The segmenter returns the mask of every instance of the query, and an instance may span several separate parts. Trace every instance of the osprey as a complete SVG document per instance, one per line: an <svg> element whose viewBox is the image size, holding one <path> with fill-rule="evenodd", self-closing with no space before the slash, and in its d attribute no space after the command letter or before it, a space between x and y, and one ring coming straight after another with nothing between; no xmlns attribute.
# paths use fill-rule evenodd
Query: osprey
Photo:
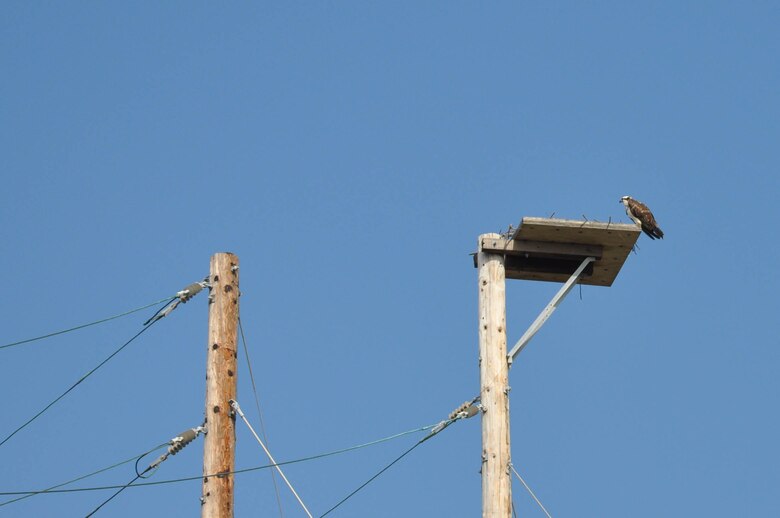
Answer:
<svg viewBox="0 0 780 518"><path fill-rule="evenodd" d="M645 233L652 239L660 238L662 239L664 235L663 231L659 228L652 213L646 205L639 201L629 196L624 196L619 200L626 208L626 213L641 229Z"/></svg>

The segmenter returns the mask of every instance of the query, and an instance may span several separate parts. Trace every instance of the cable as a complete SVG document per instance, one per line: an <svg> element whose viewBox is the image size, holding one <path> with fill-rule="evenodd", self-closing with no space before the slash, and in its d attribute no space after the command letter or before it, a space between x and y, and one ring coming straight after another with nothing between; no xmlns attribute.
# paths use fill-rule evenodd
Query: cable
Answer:
<svg viewBox="0 0 780 518"><path fill-rule="evenodd" d="M523 485L545 514L548 518L552 518L548 511L546 509L530 488L519 474L512 464L510 462L510 467L513 472Z"/></svg>
<svg viewBox="0 0 780 518"><path fill-rule="evenodd" d="M95 513L132 484L146 473L155 469L170 456L174 455L190 443L206 429L202 426L187 430L167 443L169 445L167 452L150 464L144 471L139 473L137 467L137 462L147 454L142 455L136 462L136 476L129 482L120 488L111 496L103 502L85 517L88 518L94 515Z"/></svg>
<svg viewBox="0 0 780 518"><path fill-rule="evenodd" d="M269 459L275 466L280 475L298 501L306 513L311 518L313 518L310 512L281 469L263 442L257 434L243 413L237 401L231 399L229 402L234 411L241 417L265 452Z"/></svg>
<svg viewBox="0 0 780 518"><path fill-rule="evenodd" d="M106 363L153 325L156 321L155 321L147 325L146 326L95 367L84 375L64 392L31 418L15 430L1 441L0 442L0 447L4 444L16 434L31 423L55 404Z"/></svg>
<svg viewBox="0 0 780 518"><path fill-rule="evenodd" d="M222 476L239 474L271 468L275 466L281 466L315 460L348 452L379 444L411 434L434 429L437 425L426 426L402 432L366 443L324 453L287 461L236 470L227 473L223 472L212 474L195 476L134 484L130 487L138 487L160 485L200 480L205 477ZM0 496L31 495L46 493L52 494L107 490L125 487L120 485L66 489L56 489L25 491L10 491L0 492Z"/></svg>
<svg viewBox="0 0 780 518"><path fill-rule="evenodd" d="M145 326L160 318L156 318L163 313L163 317L168 314L163 312L166 311L170 312L173 308L172 303L176 301L177 297L175 296L168 299L163 300L163 305L149 318L141 325Z"/></svg>
<svg viewBox="0 0 780 518"><path fill-rule="evenodd" d="M157 311L153 317L146 321L142 330L126 342L99 364L82 377L69 388L35 415L5 438L0 443L0 447L4 444L12 437L40 416L82 382L106 363L159 320L171 312L180 303L185 303L201 290L207 285L206 281L194 283L180 291L173 297L167 302L161 309ZM157 302L149 305L156 305Z"/></svg>
<svg viewBox="0 0 780 518"><path fill-rule="evenodd" d="M376 474L370 478L323 514L319 516L321 518L327 515L337 508L362 489L375 479L400 460L420 445L423 443L419 441L386 466Z"/></svg>
<svg viewBox="0 0 780 518"><path fill-rule="evenodd" d="M254 396L255 403L259 418L261 433L266 443L268 443L263 416L260 407L259 398L252 368L252 364L250 360L248 348L245 337L240 314L238 320L238 325L249 373ZM279 489L276 480L275 472L272 469L270 472L274 489L277 505L279 510L280 518L284 517Z"/></svg>
<svg viewBox="0 0 780 518"><path fill-rule="evenodd" d="M421 439L411 447L369 479L332 507L318 518L322 518L330 513L341 505L395 464L412 451L423 443L443 430L458 419L450 419L446 421L443 421L434 427L428 435Z"/></svg>
<svg viewBox="0 0 780 518"><path fill-rule="evenodd" d="M152 452L148 452L143 455L139 456L135 461L134 470L136 474L140 478L149 478L142 476L149 470L144 470L143 472L139 472L139 464L145 456ZM167 442L166 445L168 444Z"/></svg>
<svg viewBox="0 0 780 518"><path fill-rule="evenodd" d="M125 316L148 308L166 301L170 302L172 300L171 296L166 298L156 301L135 309L130 310L116 315L92 322L67 329L31 338L10 343L2 345L0 345L0 349L8 348L14 346L23 344L63 334L113 320Z"/></svg>
<svg viewBox="0 0 780 518"><path fill-rule="evenodd" d="M34 496L38 494L43 494L50 491L70 484L110 470L133 461L141 458L166 446L169 443L163 443L148 451L112 465L79 477L70 480L50 487L41 491L29 493L23 496L0 503L0 507Z"/></svg>
<svg viewBox="0 0 780 518"><path fill-rule="evenodd" d="M111 496L103 502L85 517L88 518L94 515L100 509L117 496L128 487L129 487L137 480L142 477L143 474L151 468L147 468L144 472L135 476L132 480L123 486L119 489Z"/></svg>

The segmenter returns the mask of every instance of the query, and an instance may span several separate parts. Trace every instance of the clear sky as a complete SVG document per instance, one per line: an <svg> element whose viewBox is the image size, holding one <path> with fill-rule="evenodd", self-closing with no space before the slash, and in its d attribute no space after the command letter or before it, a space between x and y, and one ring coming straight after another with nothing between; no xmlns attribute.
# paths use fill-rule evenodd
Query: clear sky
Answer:
<svg viewBox="0 0 780 518"><path fill-rule="evenodd" d="M111 316L170 295L207 274L211 254L231 250L241 259L241 313L271 449L279 461L345 448L437 422L478 391L476 273L470 256L481 233L500 231L527 215L628 222L618 199L627 193L650 204L667 238L654 242L643 236L612 287L576 289L518 359L510 374L513 463L554 517L778 516L780 352L776 322L780 92L780 6L768 2L564 2L547 5L516 2L334 2L213 4L201 2L5 2L0 17L0 211L3 229L2 344ZM0 491L33 490L57 484L142 453L203 420L207 300L202 294L158 323L0 448ZM328 516L359 517L478 516L481 508L479 418L456 423L410 454ZM0 351L1 437L7 436L140 330L151 309L102 325ZM422 432L346 454L288 466L285 471L314 516L319 516L422 437ZM198 481L125 490L96 516L198 516L200 485ZM112 493L104 491L37 496L0 508L0 516L84 516ZM558 288L555 284L512 281L507 288L509 342L514 343ZM236 475L236 516L279 516L270 474L262 471ZM202 438L162 465L150 481L200 475ZM239 421L237 467L265 465L261 448ZM254 426L259 427L247 365L240 354L239 400ZM131 463L71 486L121 485L136 476ZM519 517L545 516L516 480L512 493ZM288 490L279 487L285 517L304 516Z"/></svg>

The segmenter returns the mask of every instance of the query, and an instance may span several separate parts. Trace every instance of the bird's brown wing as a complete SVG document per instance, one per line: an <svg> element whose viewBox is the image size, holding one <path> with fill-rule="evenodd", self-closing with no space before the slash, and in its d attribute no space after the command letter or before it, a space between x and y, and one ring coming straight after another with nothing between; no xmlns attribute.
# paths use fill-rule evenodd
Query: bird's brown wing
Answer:
<svg viewBox="0 0 780 518"><path fill-rule="evenodd" d="M645 204L632 198L629 202L629 207L631 211L642 223L642 228L651 238L663 238L663 233L659 227L652 213Z"/></svg>
<svg viewBox="0 0 780 518"><path fill-rule="evenodd" d="M650 226L656 226L656 222L654 217L652 213L647 206L643 203L632 198L629 202L629 206L632 213L644 223Z"/></svg>

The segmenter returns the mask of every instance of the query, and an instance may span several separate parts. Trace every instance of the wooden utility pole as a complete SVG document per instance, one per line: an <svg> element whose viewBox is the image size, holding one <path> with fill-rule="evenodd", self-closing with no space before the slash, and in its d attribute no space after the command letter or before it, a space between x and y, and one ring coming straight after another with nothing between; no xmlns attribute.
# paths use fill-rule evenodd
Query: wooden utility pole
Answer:
<svg viewBox="0 0 780 518"><path fill-rule="evenodd" d="M641 233L639 227L630 224L524 217L519 226L509 237L496 234L484 234L479 237L477 255L474 265L478 268L479 296L479 346L481 403L484 411L482 417L482 480L483 518L510 518L512 514L511 493L511 457L509 428L508 377L509 366L575 285L611 286ZM505 287L507 278L512 279L557 282L563 283L562 287L507 355Z"/></svg>
<svg viewBox="0 0 780 518"><path fill-rule="evenodd" d="M237 334L239 306L238 258L230 253L218 253L211 257L209 281L210 285L206 385L206 402L205 411L207 432L204 443L202 506L202 518L233 518L233 492L234 478L232 474L220 475L234 471L235 463L235 419L228 401L236 398L237 375Z"/></svg>
<svg viewBox="0 0 780 518"><path fill-rule="evenodd" d="M482 518L511 518L510 437L509 431L508 374L506 320L504 254L483 252L483 241L499 238L497 234L486 234L479 237L477 264L479 289L479 334L480 384L481 403L483 408L482 421Z"/></svg>

